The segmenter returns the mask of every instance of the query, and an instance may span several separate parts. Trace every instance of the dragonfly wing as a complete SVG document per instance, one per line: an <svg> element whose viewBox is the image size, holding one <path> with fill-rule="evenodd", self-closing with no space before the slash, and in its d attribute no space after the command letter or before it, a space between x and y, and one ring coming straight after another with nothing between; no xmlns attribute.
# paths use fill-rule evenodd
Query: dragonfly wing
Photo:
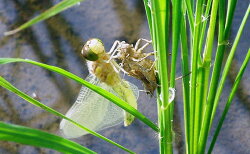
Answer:
<svg viewBox="0 0 250 154"><path fill-rule="evenodd" d="M130 87L133 92L136 99L138 99L139 95L139 90L137 86L127 81L123 80L123 82L127 82L130 86Z"/></svg>
<svg viewBox="0 0 250 154"><path fill-rule="evenodd" d="M121 109L117 106L102 96L85 87L82 87L76 101L66 114L66 116L88 128L94 131L98 131L102 129L116 125L122 122L123 120L123 114L122 109ZM86 134L88 134L89 133L85 131L68 121L63 119L60 124L60 128L63 135L68 138L76 138ZM101 83L95 76L91 75L89 75L86 79L86 80L95 85L99 86L108 91L113 92L111 88L104 83Z"/></svg>
<svg viewBox="0 0 250 154"><path fill-rule="evenodd" d="M123 109L119 107L113 103L109 101L104 102L107 104L107 111L104 116L103 120L98 124L97 129L98 130L103 130L103 129L111 127L119 124L123 122L124 117L123 113ZM116 92L110 87L108 88L110 89L104 89L116 95L117 96Z"/></svg>
<svg viewBox="0 0 250 154"><path fill-rule="evenodd" d="M113 103L111 102L107 102L109 103L107 107L107 111L102 122L98 124L97 130L104 130L102 129L108 128L114 126L123 122L124 116L124 110L119 107ZM139 95L139 91L137 87L138 86L133 85L133 84L128 82L128 81L123 80L124 82L128 83L130 87L134 93L134 95L136 98L137 99ZM114 94L119 97L119 95L112 89L114 88L108 87L110 88L104 89ZM123 99L125 98L120 98Z"/></svg>

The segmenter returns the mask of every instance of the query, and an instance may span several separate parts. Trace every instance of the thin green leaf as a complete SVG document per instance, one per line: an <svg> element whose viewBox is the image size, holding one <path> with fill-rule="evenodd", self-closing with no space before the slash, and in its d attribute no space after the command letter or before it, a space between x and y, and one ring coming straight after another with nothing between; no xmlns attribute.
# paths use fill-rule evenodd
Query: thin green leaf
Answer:
<svg viewBox="0 0 250 154"><path fill-rule="evenodd" d="M126 148L111 140L85 127L65 116L59 112L43 104L31 97L24 93L18 89L16 88L6 80L0 76L0 86L1 86L5 88L14 93L20 97L34 105L47 111L55 115L65 119L69 121L80 128L101 139L102 139L130 153L134 153L131 150L127 149Z"/></svg>
<svg viewBox="0 0 250 154"><path fill-rule="evenodd" d="M206 40L206 44L204 53L203 62L203 67L205 67L205 75L208 75L209 77L210 68L212 57L212 52L215 31L216 22L219 3L219 0L214 0L212 4L211 17L210 19L208 32ZM208 84L208 82L204 84ZM206 91L205 92L206 94Z"/></svg>
<svg viewBox="0 0 250 154"><path fill-rule="evenodd" d="M208 151L208 154L211 154L214 146L215 144L220 131L223 123L225 119L232 102L233 99L236 93L236 91L238 88L240 82L243 76L245 70L250 59L250 49L249 49L245 59L243 62L243 63L236 77L235 81L233 85L233 87L226 104L221 117L220 119L214 135Z"/></svg>
<svg viewBox="0 0 250 154"><path fill-rule="evenodd" d="M141 113L135 109L130 105L123 100L111 93L95 85L91 84L90 83L75 75L69 72L58 67L53 66L41 63L26 59L14 58L0 58L0 64L3 64L15 62L23 62L28 63L44 68L62 75L75 81L83 85L101 95L111 101L115 104L133 115L140 120L153 129L153 130L158 131L158 127L151 121L147 118Z"/></svg>
<svg viewBox="0 0 250 154"><path fill-rule="evenodd" d="M2 122L0 122L0 140L7 141L11 141L23 144L30 145L38 147L42 147L46 148L53 149L60 152L69 153L95 154L96 152L93 151L85 147L84 147L77 143L49 133L45 132L39 130L21 126L17 125L9 124Z"/></svg>
<svg viewBox="0 0 250 154"><path fill-rule="evenodd" d="M170 1L151 1L151 6L152 26L154 30L152 35L154 42L154 50L157 51L156 58L156 62L158 71L160 88L159 87L157 92L158 112L158 119L160 130L160 138L159 142L160 148L160 153L172 153L173 149L173 145L171 144L173 141L172 127L171 114L169 106L170 102L168 102L169 95L168 93L169 89L168 76L168 70L167 66L168 62L168 40L169 34L170 12Z"/></svg>
<svg viewBox="0 0 250 154"><path fill-rule="evenodd" d="M220 97L221 94L224 87L225 81L228 73L230 69L230 66L233 60L234 56L235 53L240 39L245 26L250 13L250 4L249 4L245 14L238 31L232 47L229 54L228 58L226 62L225 67L223 71L221 80L219 84L218 90L215 97L215 103L213 109L211 122L213 121L217 107ZM211 127L211 123L210 124Z"/></svg>
<svg viewBox="0 0 250 154"><path fill-rule="evenodd" d="M195 112L199 105L196 101L197 93L197 88L198 68L198 62L200 57L199 52L199 45L202 22L202 11L203 1L205 0L197 0L196 3L195 20L194 24L193 39L190 41L192 41L191 60L192 58L191 65L191 69L190 88L190 112L190 127L189 132L191 144L190 142L190 153L195 153L195 150L197 150L197 143L198 143L197 139L197 135L195 135L195 133L199 133L194 131L195 130L196 122L195 118L197 118L195 115L196 112Z"/></svg>
<svg viewBox="0 0 250 154"><path fill-rule="evenodd" d="M235 8L236 6L237 0L230 0L228 6L229 4L227 15L226 21L225 21L223 13L225 13L225 11L224 3L220 3L219 14L219 36L218 47L216 53L214 65L212 75L210 84L209 89L207 104L209 104L214 101L215 95L217 90L221 69L222 64L225 50L225 48L227 44L227 40L229 36L229 31L231 27ZM226 22L226 26L225 24L224 22Z"/></svg>
<svg viewBox="0 0 250 154"><path fill-rule="evenodd" d="M172 46L171 61L170 84L169 86L175 88L176 69L177 60L178 52L178 51L180 36L180 31L182 11L181 12L182 6L182 5L181 1L177 0L178 1L172 1L173 8L172 13L173 14L172 21ZM171 118L173 121L174 104L174 100L170 105L170 115L172 116Z"/></svg>
<svg viewBox="0 0 250 154"><path fill-rule="evenodd" d="M189 21L188 19L189 23L191 32L191 36L193 34L194 30L194 17L192 8L192 4L191 0L185 0L187 11L188 13L188 17Z"/></svg>
<svg viewBox="0 0 250 154"><path fill-rule="evenodd" d="M203 59L202 67L200 68L201 72L201 77L200 75L199 83L201 83L201 89L197 91L199 99L198 97L197 101L196 104L197 104L196 108L195 113L199 113L195 116L195 120L194 122L195 124L194 129L195 135L194 133L195 138L194 149L194 153L204 153L206 142L207 141L202 140L199 145L199 138L200 134L201 122L200 118L203 114L202 109L203 104L202 106L200 103L206 103L203 101L206 101L209 84L210 68L212 59L213 45L215 33L215 30L217 15L219 4L219 0L213 0L212 4L211 15L209 23L209 26L207 34L206 42ZM200 49L198 45L198 50ZM203 133L202 131L204 130L201 130L202 134Z"/></svg>
<svg viewBox="0 0 250 154"><path fill-rule="evenodd" d="M204 40L203 42L207 26L208 18L209 20L209 15L212 4L212 0L208 0L206 3L205 12L202 23L202 26L200 38L199 50L201 53L202 49L202 48L204 44Z"/></svg>
<svg viewBox="0 0 250 154"><path fill-rule="evenodd" d="M230 33L230 29L232 24L233 18L235 11L236 5L238 0L231 0L229 1L228 2L228 6L226 18L225 31L224 36L225 34L225 38L229 38L228 37Z"/></svg>
<svg viewBox="0 0 250 154"><path fill-rule="evenodd" d="M225 3L224 0L220 3L219 14L219 32L218 45L216 53L215 59L211 80L209 88L209 91L207 99L207 103L206 103L208 106L207 110L213 110L210 108L212 108L214 104L211 102L214 102L215 96L216 95L218 86L219 80L221 73L222 64L224 56L225 48L227 44L227 40L229 36L229 31L231 27L235 8L236 6L237 0L232 0L228 2L228 7L227 16L225 20L224 13L226 12L224 4Z"/></svg>
<svg viewBox="0 0 250 154"><path fill-rule="evenodd" d="M153 35L153 28L152 25L153 27L152 22L151 10L149 6L150 5L150 1L148 0L143 0L144 4L144 6L146 13L148 23L151 36L154 36ZM153 37L152 38L153 43L154 42Z"/></svg>
<svg viewBox="0 0 250 154"><path fill-rule="evenodd" d="M185 132L185 137L186 153L190 153L189 145L190 143L190 137L189 133L190 123L190 112L190 105L189 92L190 94L189 87L189 81L190 77L189 75L187 76L182 78L183 97L184 115L184 120L185 128L184 126ZM186 19L184 15L182 15L181 26L181 55L182 75L184 76L190 72L189 67L188 43L186 27Z"/></svg>
<svg viewBox="0 0 250 154"><path fill-rule="evenodd" d="M209 132L210 129L214 118L215 114L220 98L226 79L227 76L230 69L231 64L238 44L242 33L248 17L249 16L250 8L250 4L241 23L241 24L234 42L227 60L223 71L221 79L219 85L218 89L216 92L215 98L214 102L210 102L208 105L204 115L205 115L202 127L202 131L201 133L199 142L200 150L205 150L205 143L206 143Z"/></svg>
<svg viewBox="0 0 250 154"><path fill-rule="evenodd" d="M64 0L62 1L49 9L42 13L36 17L23 24L17 28L11 31L5 32L4 35L11 35L16 33L37 23L44 20L49 18L63 11L68 8L73 6L82 1L84 0Z"/></svg>
<svg viewBox="0 0 250 154"><path fill-rule="evenodd" d="M175 87L176 69L177 60L178 52L179 43L180 37L180 30L181 24L179 23L183 22L181 20L182 13L181 15L182 4L181 1L180 1L176 0L178 1L173 1L173 10L172 12L173 16L172 21L173 25L172 30L172 38L173 36L172 43L172 50L171 57L172 57L171 62L171 66L170 83L170 87Z"/></svg>

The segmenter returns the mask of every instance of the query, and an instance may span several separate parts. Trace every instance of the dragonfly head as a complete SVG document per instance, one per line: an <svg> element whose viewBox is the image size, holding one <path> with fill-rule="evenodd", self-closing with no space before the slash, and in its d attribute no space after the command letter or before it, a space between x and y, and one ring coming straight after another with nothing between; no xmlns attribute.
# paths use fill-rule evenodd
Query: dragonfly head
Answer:
<svg viewBox="0 0 250 154"><path fill-rule="evenodd" d="M105 53L104 45L103 45L102 41L96 38L91 38L93 39L88 40L84 46L83 47L81 52L82 54L87 60L94 61L98 60L98 55Z"/></svg>

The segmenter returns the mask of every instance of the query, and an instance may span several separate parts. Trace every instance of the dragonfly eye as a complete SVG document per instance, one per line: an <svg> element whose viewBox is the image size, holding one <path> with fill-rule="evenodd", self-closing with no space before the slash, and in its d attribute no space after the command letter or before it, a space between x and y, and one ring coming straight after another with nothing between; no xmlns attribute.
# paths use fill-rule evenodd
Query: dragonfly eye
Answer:
<svg viewBox="0 0 250 154"><path fill-rule="evenodd" d="M98 59L98 55L91 50L89 46L85 44L81 52L81 53L85 59L86 58L88 60L92 61L96 61Z"/></svg>
<svg viewBox="0 0 250 154"><path fill-rule="evenodd" d="M101 40L94 38L89 40L88 40L84 46L82 50L82 53L85 58L89 60L94 61L98 59L98 55L104 53L105 53L104 45L103 44Z"/></svg>

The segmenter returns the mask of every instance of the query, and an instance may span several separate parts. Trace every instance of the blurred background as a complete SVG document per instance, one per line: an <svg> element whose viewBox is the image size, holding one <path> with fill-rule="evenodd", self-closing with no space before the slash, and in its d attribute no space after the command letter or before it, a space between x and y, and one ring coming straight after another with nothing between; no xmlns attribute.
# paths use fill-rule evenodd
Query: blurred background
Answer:
<svg viewBox="0 0 250 154"><path fill-rule="evenodd" d="M80 55L80 51L84 43L90 38L100 38L104 43L106 50L109 50L115 40L124 40L130 43L134 43L140 38L150 39L149 31L145 14L142 0L86 0L71 8L43 22L38 23L32 27L11 36L4 36L3 33L13 29L44 11L60 1L60 0L41 1L37 0L0 0L0 57L11 57L26 58L63 68L81 77L85 78L88 74L88 72L85 61ZM62 113L66 112L74 102L81 86L73 81L38 67L22 63L13 63L15 64L0 65L0 74L15 86L45 104L57 110ZM244 76L216 144L214 153L227 154L250 154L250 66L248 66ZM6 122L40 129L55 134L59 134L58 129L61 119L50 114L32 105L6 90L0 87L0 120ZM122 124L100 132L103 135L138 153L149 154L156 154L159 152L158 145L158 135L139 120L137 120L130 126L125 128ZM250 24L249 20L242 35L227 83L221 101L219 108L218 115L220 115L226 101L235 77L249 47ZM177 80L176 90L175 129L175 153L184 153L183 114L181 80ZM99 153L125 153L116 147L97 138L91 135L86 135L74 140L83 145ZM4 142L0 141L0 154L7 154L18 153L22 154L49 153L53 154L58 152L52 150L22 145L10 142ZM157 123L157 114L155 98L152 98L141 91L138 101L139 105L139 110L151 120ZM241 21L248 6L249 0L241 0L238 4L236 10L229 42L232 43L234 39ZM143 88L140 82L130 77L124 77L129 81L136 85L142 90ZM178 75L179 77L181 68L179 64L178 69ZM148 51L153 51L152 47L148 47ZM232 44L228 44L228 52ZM220 116L217 116L216 122Z"/></svg>

